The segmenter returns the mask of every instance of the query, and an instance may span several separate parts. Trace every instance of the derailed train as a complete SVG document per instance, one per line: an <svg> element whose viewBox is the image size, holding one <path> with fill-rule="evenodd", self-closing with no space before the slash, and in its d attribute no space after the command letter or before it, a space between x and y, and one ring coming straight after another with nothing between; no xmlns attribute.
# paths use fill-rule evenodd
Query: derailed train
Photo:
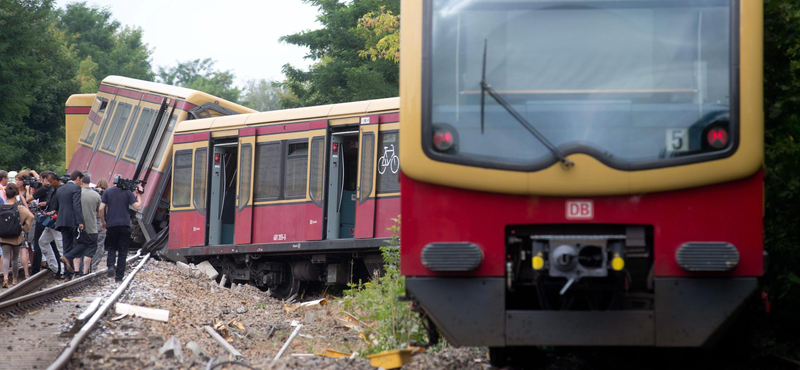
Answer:
<svg viewBox="0 0 800 370"><path fill-rule="evenodd" d="M399 98L394 98L258 113L244 107L196 91L114 76L105 79L96 95L73 96L67 104L67 143L77 141L77 148L69 160L69 170L87 170L95 179L116 176L146 181L142 210L133 214L134 237L141 243L157 238L159 232L168 238L166 254L169 258L196 261L208 259L233 282L254 284L284 298L298 292L308 281L343 285L355 276L366 278L383 266L379 248L385 244L400 210L399 187Z"/></svg>
<svg viewBox="0 0 800 370"><path fill-rule="evenodd" d="M169 224L168 255L175 259L208 260L237 282L250 282L283 297L296 293L305 282L342 283L382 265L378 247L385 243L397 214L404 214L401 257L409 299L453 344L489 346L494 363L503 363L509 348L535 345L696 347L712 344L756 290L763 271L763 181L762 2L729 0L575 1L522 1L403 0L402 49L400 99L394 98L260 113L198 92L114 77L104 80L69 169L81 169L148 180L145 211L135 214L141 240L149 240ZM116 99L134 107L128 99L152 102L150 123L139 131L136 107L111 115ZM142 160L126 163L127 152L104 149L108 135L129 138ZM117 159L93 160L98 154Z"/></svg>

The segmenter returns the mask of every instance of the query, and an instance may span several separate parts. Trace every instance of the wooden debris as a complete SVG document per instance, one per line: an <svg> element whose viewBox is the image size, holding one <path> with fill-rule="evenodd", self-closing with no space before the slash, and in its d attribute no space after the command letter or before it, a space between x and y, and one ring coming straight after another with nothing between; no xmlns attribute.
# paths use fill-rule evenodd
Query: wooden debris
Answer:
<svg viewBox="0 0 800 370"><path fill-rule="evenodd" d="M125 313L127 314L122 314L114 317L110 320L112 321L118 321L125 318L129 316L129 314Z"/></svg>
<svg viewBox="0 0 800 370"><path fill-rule="evenodd" d="M286 312L292 312L301 308L316 306L323 306L329 303L328 300L323 298L318 300L292 304L288 305L284 304L283 307Z"/></svg>
<svg viewBox="0 0 800 370"><path fill-rule="evenodd" d="M164 322L168 322L169 316L169 310L148 308L146 307L136 306L120 303L116 304L115 312L118 314L126 314L152 320L160 321Z"/></svg>
<svg viewBox="0 0 800 370"><path fill-rule="evenodd" d="M325 353L318 353L315 355L333 358L346 358L350 356L348 354L334 350L328 349L326 349Z"/></svg>
<svg viewBox="0 0 800 370"><path fill-rule="evenodd" d="M210 326L203 326L204 330L221 346L232 355L235 357L242 357L242 354L237 350L221 336Z"/></svg>
<svg viewBox="0 0 800 370"><path fill-rule="evenodd" d="M273 360L274 361L278 360L281 356L288 348L291 343L298 334L300 330L303 326L302 324L298 324L283 346L280 350L276 355Z"/></svg>
<svg viewBox="0 0 800 370"><path fill-rule="evenodd" d="M62 298L62 301L69 302L81 302L81 299L79 298Z"/></svg>

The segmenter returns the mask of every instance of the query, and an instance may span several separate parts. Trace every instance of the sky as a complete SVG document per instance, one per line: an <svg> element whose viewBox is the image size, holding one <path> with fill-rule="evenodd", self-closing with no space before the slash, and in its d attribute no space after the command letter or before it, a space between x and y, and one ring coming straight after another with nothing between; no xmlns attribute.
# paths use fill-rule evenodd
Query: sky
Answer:
<svg viewBox="0 0 800 370"><path fill-rule="evenodd" d="M305 69L312 61L303 58L309 51L305 48L278 42L279 37L310 29L317 29L322 26L316 22L317 9L298 0L230 0L226 1L198 0L86 0L88 4L110 8L114 18L124 25L142 27L144 41L153 50L152 63L155 72L158 66L174 66L178 61L211 58L217 61L216 69L233 71L241 88L248 79L283 79L281 68L286 62ZM57 0L57 6L62 7L76 0Z"/></svg>

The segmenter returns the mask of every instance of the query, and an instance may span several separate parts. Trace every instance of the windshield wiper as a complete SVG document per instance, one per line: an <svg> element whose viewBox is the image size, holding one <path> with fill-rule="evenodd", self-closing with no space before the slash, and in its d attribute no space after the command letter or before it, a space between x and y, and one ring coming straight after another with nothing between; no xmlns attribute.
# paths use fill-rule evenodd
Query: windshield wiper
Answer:
<svg viewBox="0 0 800 370"><path fill-rule="evenodd" d="M480 82L481 90L481 111L480 115L481 125L481 133L484 134L485 100L485 96L487 93L503 107L525 128L532 134L566 167L572 167L574 163L566 158L559 150L530 123L523 117L489 84L486 81L486 67L488 40L486 38L484 46L482 73L482 78Z"/></svg>

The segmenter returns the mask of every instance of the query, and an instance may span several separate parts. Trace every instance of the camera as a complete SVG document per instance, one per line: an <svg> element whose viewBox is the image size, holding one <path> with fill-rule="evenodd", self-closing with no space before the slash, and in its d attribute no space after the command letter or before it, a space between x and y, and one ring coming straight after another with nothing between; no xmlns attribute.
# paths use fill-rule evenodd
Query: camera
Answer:
<svg viewBox="0 0 800 370"><path fill-rule="evenodd" d="M40 181L33 177L29 175L27 176L23 176L23 185L26 186L30 187L32 189L37 189L41 187L42 185L41 181Z"/></svg>
<svg viewBox="0 0 800 370"><path fill-rule="evenodd" d="M122 178L119 174L114 179L113 183L116 187L134 192L137 192L142 195L144 190L140 191L138 185L141 184L143 188L147 181L141 180L135 180Z"/></svg>
<svg viewBox="0 0 800 370"><path fill-rule="evenodd" d="M70 176L69 174L65 174L59 178L59 181L63 184L65 184L69 182L70 180Z"/></svg>

